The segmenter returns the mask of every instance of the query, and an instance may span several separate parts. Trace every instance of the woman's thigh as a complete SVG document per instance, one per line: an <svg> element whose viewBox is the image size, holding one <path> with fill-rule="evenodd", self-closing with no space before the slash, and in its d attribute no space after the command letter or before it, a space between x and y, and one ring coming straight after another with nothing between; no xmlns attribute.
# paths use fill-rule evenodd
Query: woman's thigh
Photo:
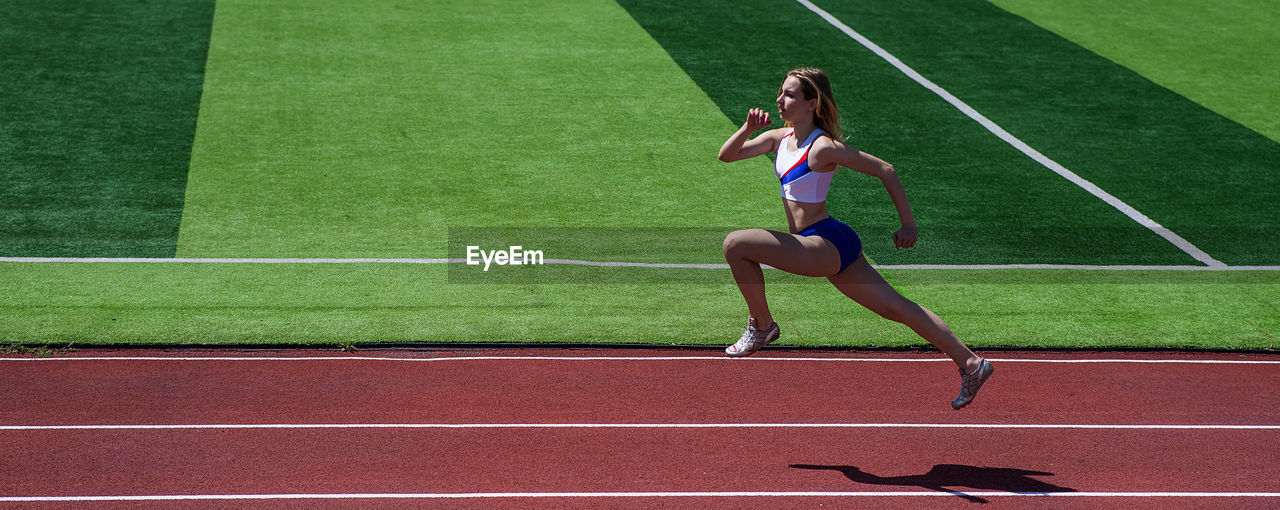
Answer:
<svg viewBox="0 0 1280 510"><path fill-rule="evenodd" d="M839 272L840 260L838 251L832 243L818 236L802 236L761 229L750 229L732 232L726 238L724 244L724 252L727 258L738 257L767 265L791 273L806 276L831 276Z"/></svg>
<svg viewBox="0 0 1280 510"><path fill-rule="evenodd" d="M892 320L901 320L904 313L912 304L880 276L878 272L870 266L865 257L861 255L844 270L828 278L835 287L848 297L874 312Z"/></svg>

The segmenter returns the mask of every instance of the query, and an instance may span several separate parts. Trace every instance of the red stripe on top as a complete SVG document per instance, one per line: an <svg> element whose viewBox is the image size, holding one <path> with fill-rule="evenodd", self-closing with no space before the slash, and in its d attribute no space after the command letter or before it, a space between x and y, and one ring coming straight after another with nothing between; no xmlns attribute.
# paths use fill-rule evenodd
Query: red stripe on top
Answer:
<svg viewBox="0 0 1280 510"><path fill-rule="evenodd" d="M790 168L778 179L785 180L786 176L792 171L802 164L807 163L807 157L809 153L812 148L812 143L806 150L803 156Z"/></svg>

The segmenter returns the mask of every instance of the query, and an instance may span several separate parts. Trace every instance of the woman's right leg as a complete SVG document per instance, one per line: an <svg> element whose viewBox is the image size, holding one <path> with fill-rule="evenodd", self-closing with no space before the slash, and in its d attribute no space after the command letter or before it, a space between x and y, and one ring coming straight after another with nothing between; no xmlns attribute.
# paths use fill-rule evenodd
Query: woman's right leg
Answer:
<svg viewBox="0 0 1280 510"><path fill-rule="evenodd" d="M763 274L761 264L804 276L830 276L838 272L840 262L838 250L828 241L818 236L807 237L760 229L732 231L726 238L723 245L724 255L751 314L759 328L768 329L774 322L768 307L765 295Z"/></svg>
<svg viewBox="0 0 1280 510"><path fill-rule="evenodd" d="M862 305L885 318L904 324L949 356L960 369L962 378L960 394L951 404L953 409L961 409L970 403L994 369L990 363L977 356L964 344L936 314L904 297L885 281L867 262L865 257L860 255L847 269L828 278L842 292Z"/></svg>
<svg viewBox="0 0 1280 510"><path fill-rule="evenodd" d="M962 343L947 325L933 312L905 298L883 279L861 254L848 268L829 279L842 293L865 307L887 319L907 325L915 332L950 357L965 374L978 369L981 359Z"/></svg>

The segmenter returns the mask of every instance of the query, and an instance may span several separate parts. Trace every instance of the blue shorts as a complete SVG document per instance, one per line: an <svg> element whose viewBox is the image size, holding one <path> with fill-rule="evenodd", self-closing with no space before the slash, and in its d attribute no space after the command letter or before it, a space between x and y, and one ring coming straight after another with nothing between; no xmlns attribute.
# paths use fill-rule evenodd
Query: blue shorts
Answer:
<svg viewBox="0 0 1280 510"><path fill-rule="evenodd" d="M808 226L800 231L798 235L805 236L816 235L831 242L836 248L841 260L840 272L844 270L861 254L862 248L860 239L854 230L847 225L831 217L829 217Z"/></svg>

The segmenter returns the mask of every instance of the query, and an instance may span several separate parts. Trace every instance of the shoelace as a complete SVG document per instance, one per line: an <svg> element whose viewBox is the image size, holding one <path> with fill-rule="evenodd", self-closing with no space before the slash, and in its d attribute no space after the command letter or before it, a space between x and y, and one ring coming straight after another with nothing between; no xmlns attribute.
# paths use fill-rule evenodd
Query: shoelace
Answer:
<svg viewBox="0 0 1280 510"><path fill-rule="evenodd" d="M754 341L758 330L753 327L749 326L735 345L735 350L740 352L749 349Z"/></svg>
<svg viewBox="0 0 1280 510"><path fill-rule="evenodd" d="M772 328L769 330L764 330L754 329L752 333L751 339L749 340L751 347L759 348L759 344L764 342L768 337Z"/></svg>

